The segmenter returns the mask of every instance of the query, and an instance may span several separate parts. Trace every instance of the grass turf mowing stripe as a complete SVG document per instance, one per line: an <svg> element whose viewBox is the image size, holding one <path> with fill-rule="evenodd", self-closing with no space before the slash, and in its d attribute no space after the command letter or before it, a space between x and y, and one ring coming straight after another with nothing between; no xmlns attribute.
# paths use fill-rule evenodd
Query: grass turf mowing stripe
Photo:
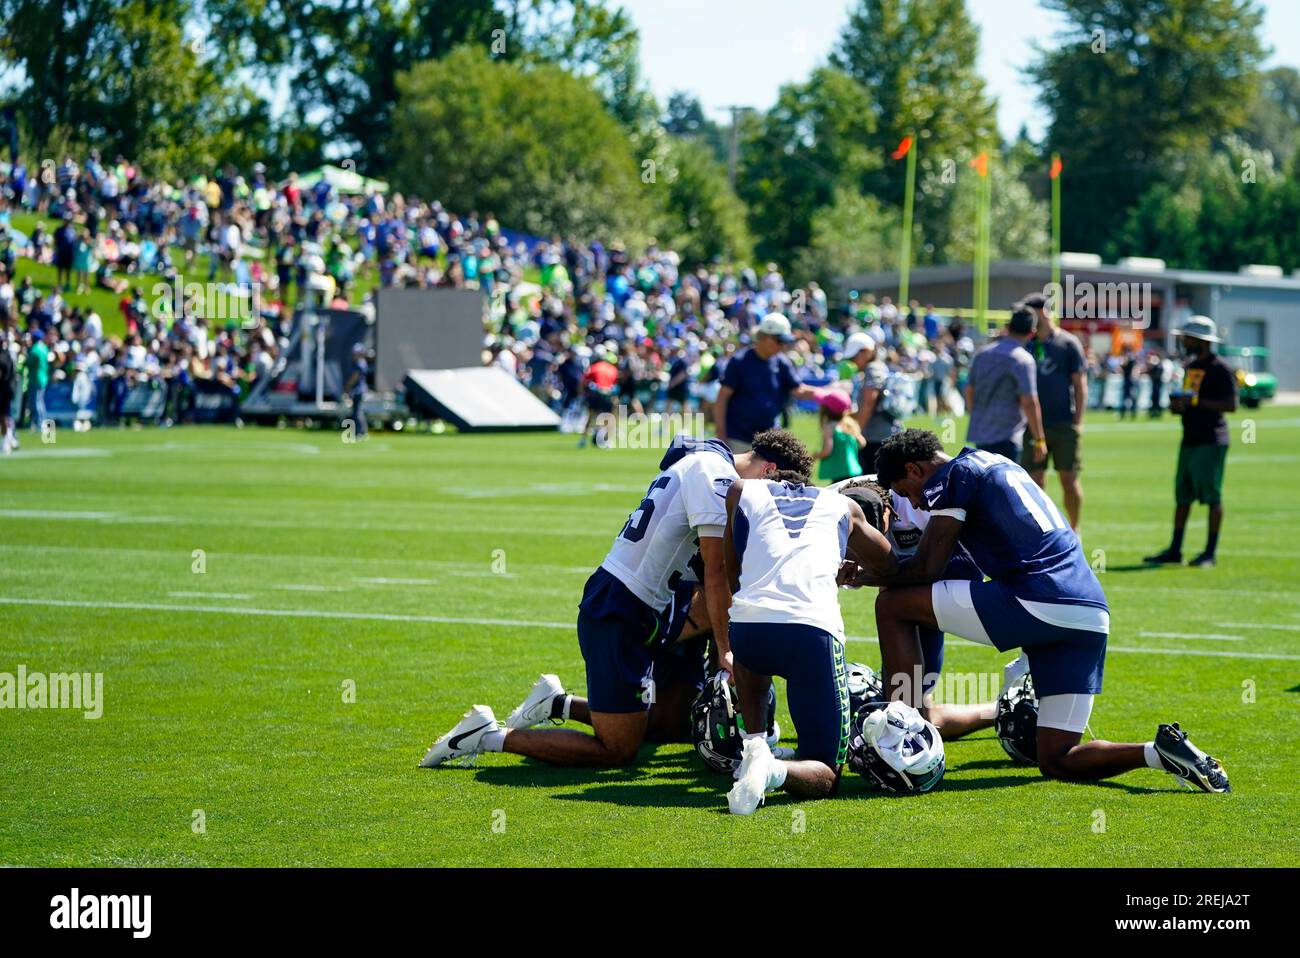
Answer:
<svg viewBox="0 0 1300 958"><path fill-rule="evenodd" d="M427 615L300 609L274 609L234 606L198 606L157 603L46 599L23 597L0 597L0 604L75 608L204 613L259 616L314 618L444 624L490 625L514 628L575 629L574 623L466 617L434 616ZM1109 646L1109 652L1149 654L1204 656L1273 660L1300 661L1300 656L1277 653L1258 653ZM848 636L849 641L874 642L872 637ZM981 645L962 639L962 644Z"/></svg>

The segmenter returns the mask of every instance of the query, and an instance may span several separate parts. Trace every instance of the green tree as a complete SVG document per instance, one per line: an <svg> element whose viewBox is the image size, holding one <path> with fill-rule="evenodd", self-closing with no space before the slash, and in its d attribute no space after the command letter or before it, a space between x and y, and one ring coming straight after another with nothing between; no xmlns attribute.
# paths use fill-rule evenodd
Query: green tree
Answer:
<svg viewBox="0 0 1300 958"><path fill-rule="evenodd" d="M737 189L750 208L750 223L757 240L757 253L762 258L783 261L811 241L813 217L819 210L834 203L838 188L858 189L867 177L878 170L883 160L869 145L874 131L871 103L865 89L843 71L825 66L815 71L807 82L783 86L771 111L742 124L743 147Z"/></svg>
<svg viewBox="0 0 1300 958"><path fill-rule="evenodd" d="M1258 91L1245 121L1237 131L1240 136L1256 148L1269 151L1279 164L1285 165L1295 153L1300 140L1300 72L1291 67L1278 67L1261 74Z"/></svg>
<svg viewBox="0 0 1300 958"><path fill-rule="evenodd" d="M1047 147L1063 156L1067 178L1063 192L1063 232L1065 248L1113 253L1113 236L1139 198L1156 182L1171 181L1174 154L1205 149L1211 138L1228 132L1241 123L1254 94L1262 47L1258 35L1262 14L1253 0L1044 0L1048 7L1064 15L1068 23L1057 47L1042 53L1032 72L1041 87L1040 100L1052 116Z"/></svg>
<svg viewBox="0 0 1300 958"><path fill-rule="evenodd" d="M1300 267L1295 225L1300 207L1293 179L1275 167L1271 151L1257 149L1239 137L1229 136L1212 152L1191 154L1176 161L1176 177L1155 183L1140 197L1117 232L1114 246L1118 255L1150 255L1165 258L1173 267L1234 271L1246 263L1271 263L1289 270Z"/></svg>
<svg viewBox="0 0 1300 958"><path fill-rule="evenodd" d="M659 171L638 166L626 130L605 112L600 94L588 82L551 65L524 65L495 60L478 48L462 47L443 59L422 63L398 77L399 98L394 117L393 138L398 159L392 175L399 188L426 197L454 197L459 208L495 211L501 221L541 236L556 233L581 237L621 238L630 244L644 240L654 213L653 201L641 176Z"/></svg>
<svg viewBox="0 0 1300 958"><path fill-rule="evenodd" d="M677 137L696 139L706 144L719 162L726 163L728 154L728 144L722 128L707 117L698 98L687 92L679 91L671 94L661 122L666 132Z"/></svg>
<svg viewBox="0 0 1300 958"><path fill-rule="evenodd" d="M835 190L832 203L818 210L812 217L810 243L795 254L790 271L793 282L802 285L815 280L825 289L834 291L838 280L853 274L897 268L902 234L901 215L896 208L886 207L873 197L863 195L846 187Z"/></svg>
<svg viewBox="0 0 1300 958"><path fill-rule="evenodd" d="M577 75L589 77L609 108L631 128L654 118L656 110L640 79L637 31L626 13L599 0L326 0L309 4L296 0L205 0L209 26L218 45L234 52L268 82L287 81L291 94L291 109L300 122L319 126L321 142L348 150L367 172L386 175L395 163L390 136L398 93L397 76L422 62L444 57L461 45L474 45L503 62L553 63Z"/></svg>
<svg viewBox="0 0 1300 958"><path fill-rule="evenodd" d="M918 137L918 178L938 172L946 163L996 144L995 110L976 68L980 34L970 18L964 0L859 0L850 14L843 38L832 54L832 63L860 83L868 96L871 130L863 142L866 148L884 161L907 134ZM889 205L902 204L906 163L886 161L863 178L862 189ZM917 194L916 220L927 234L939 234L950 214L940 194Z"/></svg>
<svg viewBox="0 0 1300 958"><path fill-rule="evenodd" d="M667 146L667 168L656 179L655 186L661 187L662 224L658 238L679 253L687 264L707 263L719 258L731 261L746 261L752 256L752 240L748 230L745 207L728 186L726 170L703 141L670 136Z"/></svg>
<svg viewBox="0 0 1300 958"><path fill-rule="evenodd" d="M1036 173L1023 167L1025 152L1014 147L990 158L991 187L990 200L989 256L993 259L1014 259L1043 262L1050 258L1050 208L1047 200L1035 197L1028 180ZM923 193L937 195L946 201L949 217L941 237L930 240L937 247L931 254L936 261L968 263L973 261L976 243L979 175L967 164L962 164L951 170L952 176L928 175L922 186Z"/></svg>
<svg viewBox="0 0 1300 958"><path fill-rule="evenodd" d="M0 0L0 15L7 27L0 35L0 60L11 68L5 92L14 102L30 148L47 156L57 147L80 150L93 145L110 155L120 152L165 175L232 149L237 151L253 144L257 128L240 122L257 112L256 99L245 89L223 81L229 70L220 48L209 48L194 29L196 13L189 0Z"/></svg>

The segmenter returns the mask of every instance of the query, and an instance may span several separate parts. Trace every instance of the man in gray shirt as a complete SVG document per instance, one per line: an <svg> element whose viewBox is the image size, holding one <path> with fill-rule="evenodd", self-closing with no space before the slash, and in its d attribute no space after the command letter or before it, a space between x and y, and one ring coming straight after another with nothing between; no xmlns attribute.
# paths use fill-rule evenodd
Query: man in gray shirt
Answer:
<svg viewBox="0 0 1300 958"><path fill-rule="evenodd" d="M885 440L902 429L901 425L882 408L881 400L886 390L889 377L889 367L880 359L876 341L867 333L860 332L850 335L845 342L843 360L856 368L853 378L853 395L854 413L867 444L859 451L859 460L864 473L874 473L876 454Z"/></svg>
<svg viewBox="0 0 1300 958"><path fill-rule="evenodd" d="M1060 478L1065 508L1072 526L1077 533L1079 528L1082 494L1078 473L1083 465L1081 453L1084 411L1087 404L1087 363L1082 345L1074 335L1056 327L1043 294L1030 294L1023 303L1034 312L1037 320L1036 334L1027 345L1037 364L1037 386L1048 455ZM1023 466L1040 486L1045 488L1046 458L1032 463L1026 455Z"/></svg>
<svg viewBox="0 0 1300 958"><path fill-rule="evenodd" d="M970 414L967 443L1003 456L1019 463L1022 458L1024 436L1027 426L1032 440L1031 451L1026 455L1027 461L1037 464L1042 462L1046 451L1037 387L1035 362L1025 345L1034 334L1036 319L1029 307L1018 304L1008 323L1005 334L976 353L972 361L966 389L966 399Z"/></svg>

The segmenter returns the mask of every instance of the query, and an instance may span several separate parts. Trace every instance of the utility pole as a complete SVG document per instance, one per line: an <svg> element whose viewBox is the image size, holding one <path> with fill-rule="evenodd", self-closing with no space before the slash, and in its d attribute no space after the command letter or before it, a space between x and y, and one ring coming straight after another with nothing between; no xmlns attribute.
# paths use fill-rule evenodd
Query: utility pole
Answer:
<svg viewBox="0 0 1300 958"><path fill-rule="evenodd" d="M733 193L735 192L738 161L738 127L741 116L752 111L752 107L736 105L728 105L720 108L731 113L731 122L729 140L728 163L728 183Z"/></svg>

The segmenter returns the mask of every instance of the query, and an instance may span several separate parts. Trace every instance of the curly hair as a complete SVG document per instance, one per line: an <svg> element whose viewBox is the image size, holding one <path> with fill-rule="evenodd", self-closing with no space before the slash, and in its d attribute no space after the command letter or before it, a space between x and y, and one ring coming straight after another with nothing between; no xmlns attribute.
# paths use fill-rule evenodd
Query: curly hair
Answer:
<svg viewBox="0 0 1300 958"><path fill-rule="evenodd" d="M779 471L797 474L801 482L807 482L812 469L813 457L802 441L789 431L782 429L771 429L754 435L751 446L752 451L761 458L774 464Z"/></svg>
<svg viewBox="0 0 1300 958"><path fill-rule="evenodd" d="M885 440L878 452L876 462L877 479L882 486L889 488L906 474L905 468L908 463L933 461L944 450L937 434L912 427Z"/></svg>

